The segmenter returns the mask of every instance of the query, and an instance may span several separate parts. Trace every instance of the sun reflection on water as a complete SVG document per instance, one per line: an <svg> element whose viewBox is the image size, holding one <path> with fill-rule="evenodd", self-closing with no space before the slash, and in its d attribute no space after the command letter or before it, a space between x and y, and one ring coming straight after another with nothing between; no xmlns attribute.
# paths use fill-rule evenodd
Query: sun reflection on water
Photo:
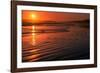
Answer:
<svg viewBox="0 0 100 73"><path fill-rule="evenodd" d="M36 37L35 30L35 26L32 26L32 45L36 45Z"/></svg>

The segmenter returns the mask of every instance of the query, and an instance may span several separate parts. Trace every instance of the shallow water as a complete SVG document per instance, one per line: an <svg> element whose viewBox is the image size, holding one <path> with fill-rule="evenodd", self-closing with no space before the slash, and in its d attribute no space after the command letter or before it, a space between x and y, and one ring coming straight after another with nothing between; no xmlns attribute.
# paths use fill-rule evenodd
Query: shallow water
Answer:
<svg viewBox="0 0 100 73"><path fill-rule="evenodd" d="M65 26L61 27L53 26L54 27L50 26L23 26L22 29L23 29L22 33L23 31L22 38L22 47L23 45L22 52L22 62L26 62L39 61L47 61L64 60L74 60L85 59L89 59L89 28L80 27L76 26L64 27ZM63 30L61 29L66 29L65 31L61 31L61 32L57 30ZM39 32L37 31L41 31L42 29L42 32ZM49 33L48 31L49 29Z"/></svg>

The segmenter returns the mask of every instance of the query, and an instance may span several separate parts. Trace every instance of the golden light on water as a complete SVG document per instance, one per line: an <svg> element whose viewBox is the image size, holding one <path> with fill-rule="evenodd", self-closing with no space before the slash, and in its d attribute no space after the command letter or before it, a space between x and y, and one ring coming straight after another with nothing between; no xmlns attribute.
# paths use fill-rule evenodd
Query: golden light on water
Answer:
<svg viewBox="0 0 100 73"><path fill-rule="evenodd" d="M32 35L36 34L35 33L35 26L32 26L32 30L33 34Z"/></svg>
<svg viewBox="0 0 100 73"><path fill-rule="evenodd" d="M35 29L35 26L32 26L32 45L36 45L36 36L35 31L36 33ZM37 19L37 15L35 14L31 14L31 19L36 20Z"/></svg>
<svg viewBox="0 0 100 73"><path fill-rule="evenodd" d="M35 26L32 26L32 45L36 45L36 37L35 30Z"/></svg>

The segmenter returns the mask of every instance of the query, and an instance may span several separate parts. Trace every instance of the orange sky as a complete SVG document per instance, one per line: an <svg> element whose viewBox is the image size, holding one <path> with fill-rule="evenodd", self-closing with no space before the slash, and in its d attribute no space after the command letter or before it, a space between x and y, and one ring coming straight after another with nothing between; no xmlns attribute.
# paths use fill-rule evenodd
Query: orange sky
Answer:
<svg viewBox="0 0 100 73"><path fill-rule="evenodd" d="M75 21L82 20L89 19L89 14L85 13L75 13L61 12L54 12L40 11L27 10L23 10L22 13L22 20L25 22L33 22L46 21Z"/></svg>

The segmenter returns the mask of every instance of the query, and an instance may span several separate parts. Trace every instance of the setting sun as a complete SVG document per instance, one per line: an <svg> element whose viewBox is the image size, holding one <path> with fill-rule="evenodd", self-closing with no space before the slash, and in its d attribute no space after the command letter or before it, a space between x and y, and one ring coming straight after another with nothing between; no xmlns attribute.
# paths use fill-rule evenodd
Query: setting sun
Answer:
<svg viewBox="0 0 100 73"><path fill-rule="evenodd" d="M28 12L30 11L23 11L22 14L22 18L23 22L31 22L31 23L39 21L37 20L40 19L38 14L36 12L32 11Z"/></svg>
<svg viewBox="0 0 100 73"><path fill-rule="evenodd" d="M31 14L31 18L34 19L38 18L37 17L36 14Z"/></svg>

